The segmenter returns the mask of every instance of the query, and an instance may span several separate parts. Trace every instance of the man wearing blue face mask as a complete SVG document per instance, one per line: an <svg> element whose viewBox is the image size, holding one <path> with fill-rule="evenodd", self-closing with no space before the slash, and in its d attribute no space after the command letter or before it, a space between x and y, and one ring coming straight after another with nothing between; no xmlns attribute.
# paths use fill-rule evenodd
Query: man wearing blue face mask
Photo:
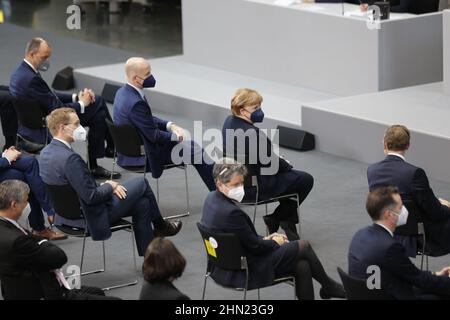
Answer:
<svg viewBox="0 0 450 320"><path fill-rule="evenodd" d="M450 299L450 267L446 267L437 272L421 271L411 262L406 253L404 246L396 241L393 236L396 228L406 223L409 213L403 205L398 189L391 186L376 188L368 194L366 208L369 215L374 223L370 226L360 230L355 234L351 242L348 255L349 275L364 280L373 275L373 271L368 273L369 267L378 267L380 271L380 289L395 299L407 300L418 299Z"/></svg>
<svg viewBox="0 0 450 320"><path fill-rule="evenodd" d="M12 96L17 99L23 99L34 100L38 102L44 112L48 114L55 109L63 107L69 107L75 109L81 121L81 125L89 127L88 142L88 153L90 169L94 177L100 179L107 179L111 177L111 172L102 167L97 164L97 159L107 156L112 157L114 146L107 129L106 123L105 119L111 119L105 102L102 97L96 96L93 91L89 89L85 89L76 94L70 94L52 91L40 74L49 69L52 49L48 42L41 38L34 38L26 45L26 53L24 59L12 74L9 89ZM46 143L47 129L32 129L19 125L18 133L41 145ZM117 179L120 178L120 174L116 173L113 178ZM105 140L107 145L105 150Z"/></svg>
<svg viewBox="0 0 450 320"><path fill-rule="evenodd" d="M244 201L254 202L257 195L259 200L290 194L298 194L299 205L305 200L312 188L314 179L311 175L305 172L293 169L289 162L275 154L271 140L254 124L263 122L264 113L261 107L263 98L257 91L246 88L240 88L235 94L231 101L231 108L232 114L225 120L222 130L224 154L237 160L247 165L252 165L256 172L252 173L258 177L258 195L255 188L246 188ZM277 232L280 226L285 232L289 240L299 240L299 236L295 225L299 222L297 211L297 201L283 198L273 214L264 216L264 220L270 233ZM263 170L274 167L273 173L268 173Z"/></svg>
<svg viewBox="0 0 450 320"><path fill-rule="evenodd" d="M172 155L172 151L177 144L182 144L183 152L190 152L190 155L183 154L183 162L189 164L193 164L205 184L210 191L215 189L215 185L212 176L212 165L213 161L205 154L203 149L192 141L186 141L184 130L172 122L161 119L153 115L148 101L145 95L144 88L154 88L157 82L151 72L151 67L149 63L146 59L138 57L134 57L127 60L125 67L127 79L127 83L117 91L114 101L114 123L120 125L131 125L136 127L144 141L145 151L147 155L147 170L151 171L153 178L159 178L162 174L164 165L173 163ZM119 154L117 163L121 166L130 167L141 167L145 165L145 157L129 157ZM199 159L199 161L193 161Z"/></svg>

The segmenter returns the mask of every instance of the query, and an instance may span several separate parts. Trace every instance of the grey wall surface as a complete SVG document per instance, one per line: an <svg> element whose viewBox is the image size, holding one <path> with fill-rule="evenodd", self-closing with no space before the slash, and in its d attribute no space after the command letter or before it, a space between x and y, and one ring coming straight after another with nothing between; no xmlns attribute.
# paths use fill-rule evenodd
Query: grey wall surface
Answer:
<svg viewBox="0 0 450 320"><path fill-rule="evenodd" d="M183 5L183 35L184 57L186 61L247 75L344 96L390 89L442 80L442 13L437 13L419 16L405 15L393 16L392 20L381 22L381 30L370 30L363 19L340 16L340 4L318 4L319 10L307 10L308 6L304 5L289 7L274 6L272 0L184 0ZM347 10L357 10L358 6L346 5Z"/></svg>
<svg viewBox="0 0 450 320"><path fill-rule="evenodd" d="M244 0L185 0L183 4L183 34L184 56L187 61L270 80L313 89L340 95L349 95L361 92L374 91L378 90L378 42L377 31L368 30L365 21L333 15L282 7ZM373 63L361 65L362 59Z"/></svg>
<svg viewBox="0 0 450 320"><path fill-rule="evenodd" d="M442 71L443 67L442 28L442 12L429 14L419 16L421 17L396 20L392 20L381 25L379 44L380 90L386 90L411 86L433 82L442 81L443 76Z"/></svg>
<svg viewBox="0 0 450 320"><path fill-rule="evenodd" d="M445 10L444 12L443 25L443 43L444 49L443 47L444 53L444 91L448 94L450 94L450 10Z"/></svg>

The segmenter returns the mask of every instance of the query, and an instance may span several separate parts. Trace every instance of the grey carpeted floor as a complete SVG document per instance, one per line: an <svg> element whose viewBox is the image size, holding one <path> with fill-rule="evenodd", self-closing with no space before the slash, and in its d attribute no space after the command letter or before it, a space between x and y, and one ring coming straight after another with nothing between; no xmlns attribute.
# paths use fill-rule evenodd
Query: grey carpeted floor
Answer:
<svg viewBox="0 0 450 320"><path fill-rule="evenodd" d="M310 241L324 265L326 270L333 278L337 279L336 266L347 268L346 254L352 235L360 228L370 223L368 216L363 208L367 191L366 172L367 164L348 160L315 151L303 153L282 149L281 152L291 161L296 169L305 170L315 177L315 185L310 195L301 207L302 238ZM46 75L46 79L50 82L55 71L66 65L78 67L119 62L127 58L131 53L73 40L69 40L9 25L2 25L0 29L0 38L9 45L0 47L0 83L7 83L11 71L22 57L26 40L35 35L44 35L53 43L54 51L51 70ZM194 169L189 167L189 178L191 215L183 220L183 229L179 234L171 239L187 259L187 267L182 277L175 281L175 286L195 300L201 298L206 259L202 243L195 223L200 220L203 201L207 194L207 190ZM139 278L139 285L115 290L107 293L125 299L138 299L142 281L140 271L133 269L130 236L127 232L119 232L106 242L108 273L83 277L83 284L89 285L104 286ZM166 172L160 180L161 199L160 208L164 215L170 215L185 209L184 186L184 176L181 170L173 169ZM82 243L80 239L71 238L57 243L69 256L69 264L79 264ZM293 299L293 288L285 284L261 290L261 299ZM219 287L210 280L207 290L207 299L241 299L241 293L228 290ZM88 241L86 260L86 269L95 268L101 265L101 243ZM436 194L445 198L450 198L450 185L437 181L430 181ZM157 114L163 118L173 120L187 129L192 128L194 119L181 118L174 115ZM430 259L430 269L436 270L450 263L449 257ZM255 227L263 233L265 229L261 217L264 207L260 207ZM218 127L224 119L217 119L217 123L206 123L203 127ZM123 181L137 175L122 171ZM102 160L101 164L111 169L111 160ZM76 149L83 154L83 145L77 145ZM251 292L249 298L256 298L256 292ZM154 180L150 180L152 187L156 190ZM138 261L138 269L143 261L140 257ZM319 286L315 282L317 298Z"/></svg>

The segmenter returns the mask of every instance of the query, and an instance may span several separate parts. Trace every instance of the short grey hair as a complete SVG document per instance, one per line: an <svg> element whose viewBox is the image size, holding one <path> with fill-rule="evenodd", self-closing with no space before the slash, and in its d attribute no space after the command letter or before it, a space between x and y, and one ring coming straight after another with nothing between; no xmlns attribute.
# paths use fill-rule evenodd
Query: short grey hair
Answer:
<svg viewBox="0 0 450 320"><path fill-rule="evenodd" d="M236 174L244 176L247 174L247 168L242 164L230 158L224 158L213 166L213 176L216 183L219 181L224 184L230 182L231 178Z"/></svg>
<svg viewBox="0 0 450 320"><path fill-rule="evenodd" d="M46 43L49 45L47 41L42 38L38 37L31 39L27 44L26 46L25 55L27 55L31 53L34 53L38 51L42 43Z"/></svg>
<svg viewBox="0 0 450 320"><path fill-rule="evenodd" d="M0 183L0 210L6 210L10 208L12 202L23 203L26 199L30 191L29 186L25 183L19 180L6 180Z"/></svg>

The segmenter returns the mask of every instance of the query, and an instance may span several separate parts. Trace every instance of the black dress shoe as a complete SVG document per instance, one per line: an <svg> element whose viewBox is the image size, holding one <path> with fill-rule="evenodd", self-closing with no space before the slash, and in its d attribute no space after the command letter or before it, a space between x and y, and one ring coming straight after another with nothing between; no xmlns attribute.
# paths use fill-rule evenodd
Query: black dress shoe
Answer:
<svg viewBox="0 0 450 320"><path fill-rule="evenodd" d="M111 176L111 171L108 170L100 166L97 166L95 169L91 169L91 173L95 179L119 179L121 178L121 174L117 172L114 173L112 177Z"/></svg>
<svg viewBox="0 0 450 320"><path fill-rule="evenodd" d="M300 237L298 233L297 232L296 224L290 221L281 221L280 224L281 228L284 230L287 237L289 241L301 240L300 239Z"/></svg>
<svg viewBox="0 0 450 320"><path fill-rule="evenodd" d="M264 223L265 223L268 229L268 233L270 234L274 233L278 231L280 225L280 221L272 216L273 215L266 215L264 216L263 217Z"/></svg>
<svg viewBox="0 0 450 320"><path fill-rule="evenodd" d="M340 298L344 299L346 298L346 294L344 288L341 284L337 282L332 279L330 279L330 283L327 287L323 287L321 288L319 293L321 298L323 299Z"/></svg>
<svg viewBox="0 0 450 320"><path fill-rule="evenodd" d="M178 220L176 221L166 221L166 225L164 229L154 231L154 236L157 237L165 237L177 235L176 234L181 230L182 226L182 222Z"/></svg>

